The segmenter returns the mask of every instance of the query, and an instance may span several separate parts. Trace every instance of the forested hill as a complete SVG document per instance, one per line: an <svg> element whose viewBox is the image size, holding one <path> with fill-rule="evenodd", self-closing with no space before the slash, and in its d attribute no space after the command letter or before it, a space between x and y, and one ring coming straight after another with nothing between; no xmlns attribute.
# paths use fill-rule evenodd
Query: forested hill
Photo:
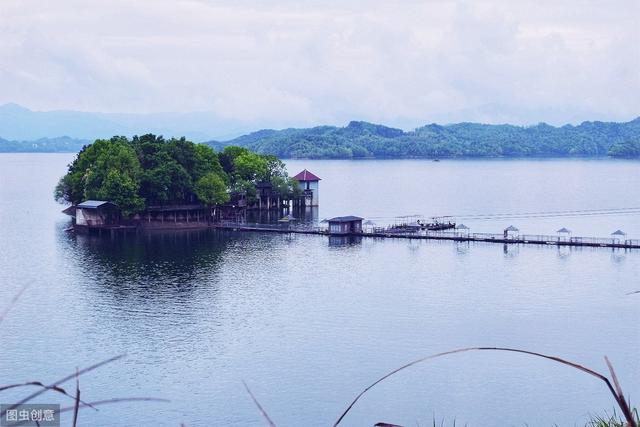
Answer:
<svg viewBox="0 0 640 427"><path fill-rule="evenodd" d="M353 121L345 127L323 126L311 128L275 130L262 130L224 142L212 141L206 143L217 149L232 145L242 146L259 153L272 154L282 158L306 158L427 157L431 158L460 157L545 157L590 156L640 157L640 117L626 123L604 122L584 122L577 126L568 125L557 127L544 124L526 127L510 125L492 125L469 123L445 125L430 124L410 132L375 124Z"/></svg>

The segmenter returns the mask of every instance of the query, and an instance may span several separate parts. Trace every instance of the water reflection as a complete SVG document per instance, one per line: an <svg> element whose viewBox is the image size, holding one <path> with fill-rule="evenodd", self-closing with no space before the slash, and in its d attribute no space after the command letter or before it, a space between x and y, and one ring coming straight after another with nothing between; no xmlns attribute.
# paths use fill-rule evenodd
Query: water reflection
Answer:
<svg viewBox="0 0 640 427"><path fill-rule="evenodd" d="M503 247L503 253L505 257L511 258L516 257L519 253L520 249L520 245L518 244L504 244Z"/></svg>
<svg viewBox="0 0 640 427"><path fill-rule="evenodd" d="M328 245L331 247L356 246L362 244L362 236L329 236L328 241Z"/></svg>
<svg viewBox="0 0 640 427"><path fill-rule="evenodd" d="M623 263L626 260L627 250L617 249L618 248L613 248L611 254L611 261L617 264Z"/></svg>
<svg viewBox="0 0 640 427"><path fill-rule="evenodd" d="M319 218L319 211L318 207L302 207L300 208L292 209L270 210L255 210L247 211L246 216L247 222L252 223L272 224L277 222L286 215L291 213L298 224L308 225L313 226L318 224Z"/></svg>
<svg viewBox="0 0 640 427"><path fill-rule="evenodd" d="M455 248L455 252L460 255L467 255L470 251L470 247L471 243L467 241L465 242L456 242L454 248Z"/></svg>
<svg viewBox="0 0 640 427"><path fill-rule="evenodd" d="M557 254L558 258L563 259L567 259L571 256L573 249L573 247L569 246L557 246Z"/></svg>
<svg viewBox="0 0 640 427"><path fill-rule="evenodd" d="M98 293L110 295L124 305L148 305L162 300L175 306L188 302L198 287L215 285L215 277L229 240L221 234L206 230L200 231L157 232L134 236L120 236L114 239L102 237L63 232L61 240L64 246L62 250L71 255L72 266L86 279L84 285Z"/></svg>

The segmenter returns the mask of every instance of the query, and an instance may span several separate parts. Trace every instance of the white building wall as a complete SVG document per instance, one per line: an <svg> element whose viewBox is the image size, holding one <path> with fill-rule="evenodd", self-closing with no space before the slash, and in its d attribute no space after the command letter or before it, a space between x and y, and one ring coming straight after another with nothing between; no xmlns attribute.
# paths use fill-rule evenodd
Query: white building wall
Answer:
<svg viewBox="0 0 640 427"><path fill-rule="evenodd" d="M313 195L312 206L319 206L319 183L320 182L317 181L313 182L309 182L309 189L313 190Z"/></svg>
<svg viewBox="0 0 640 427"><path fill-rule="evenodd" d="M84 214L84 210L82 209L76 209L76 224L79 225L87 225L87 222Z"/></svg>

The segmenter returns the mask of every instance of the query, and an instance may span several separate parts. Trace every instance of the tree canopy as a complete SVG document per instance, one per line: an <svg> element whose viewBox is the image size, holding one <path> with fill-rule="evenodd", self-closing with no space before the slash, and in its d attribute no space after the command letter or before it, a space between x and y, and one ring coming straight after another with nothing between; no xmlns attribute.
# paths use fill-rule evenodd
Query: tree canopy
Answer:
<svg viewBox="0 0 640 427"><path fill-rule="evenodd" d="M205 144L196 144L183 138L166 140L161 136L149 134L128 139L119 135L109 139L100 139L89 145L84 146L69 167L67 174L61 178L55 190L56 200L77 204L88 199L109 200L119 205L125 215L129 215L143 210L149 206L199 203L211 206L227 203L235 192L251 198L256 196L255 185L261 182L270 182L275 192L283 198L300 193L297 182L288 177L285 164L274 156L257 154L241 147L228 147L218 153Z"/></svg>

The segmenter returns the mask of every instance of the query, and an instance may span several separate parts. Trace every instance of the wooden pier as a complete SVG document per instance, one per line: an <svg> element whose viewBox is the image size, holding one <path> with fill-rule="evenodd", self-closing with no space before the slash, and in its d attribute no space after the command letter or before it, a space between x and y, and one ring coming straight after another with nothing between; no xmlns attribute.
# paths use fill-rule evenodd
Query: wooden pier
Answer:
<svg viewBox="0 0 640 427"><path fill-rule="evenodd" d="M627 239L623 240L616 238L554 236L550 235L511 235L484 233L443 232L427 231L408 233L389 233L364 230L358 233L349 233L348 236L357 236L367 238L378 238L424 240L446 240L458 242L474 242L495 243L512 245L516 244L556 246L613 248L626 249L640 249L640 239ZM217 224L213 227L220 230L244 232L279 233L284 234L299 234L331 236L328 230L321 228L290 225L244 224L223 223Z"/></svg>

